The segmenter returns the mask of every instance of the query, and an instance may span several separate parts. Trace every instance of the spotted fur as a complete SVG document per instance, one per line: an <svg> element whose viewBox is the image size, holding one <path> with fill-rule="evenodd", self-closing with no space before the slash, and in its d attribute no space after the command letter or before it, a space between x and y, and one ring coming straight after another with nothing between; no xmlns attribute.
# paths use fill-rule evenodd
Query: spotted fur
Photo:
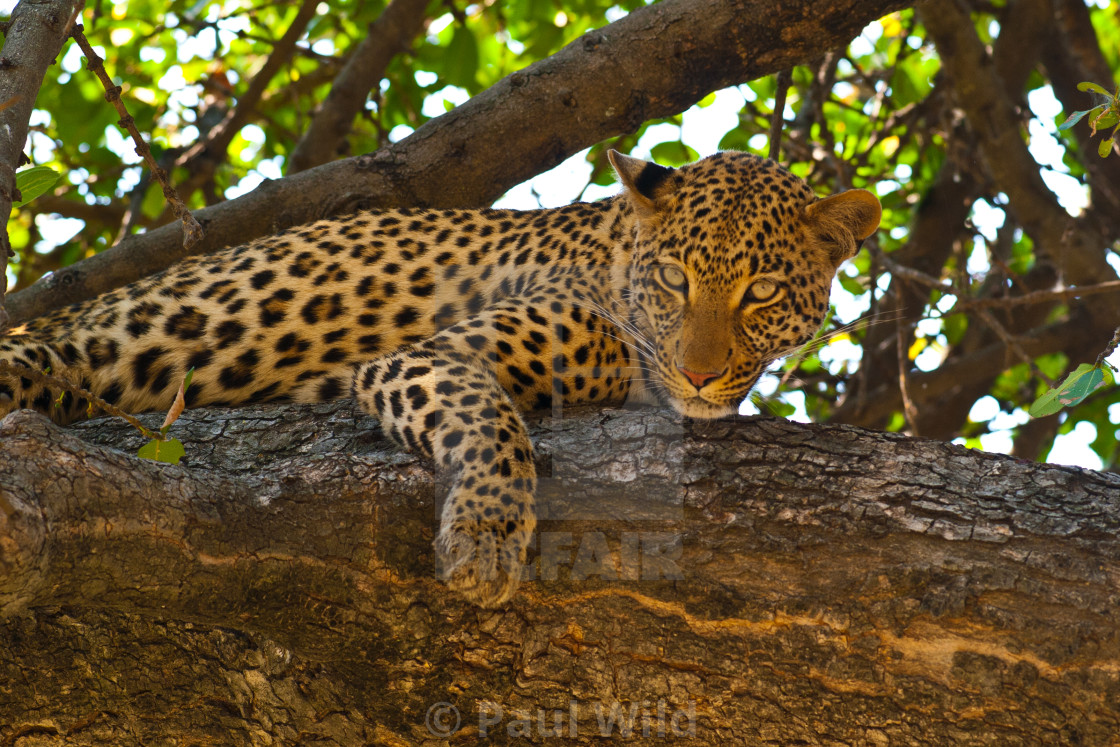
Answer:
<svg viewBox="0 0 1120 747"><path fill-rule="evenodd" d="M351 396L403 447L432 458L451 478L436 544L444 577L469 600L492 607L509 599L516 588L535 521L533 452L520 412L578 403L617 403L629 398L666 403L688 417L711 418L733 414L768 363L810 338L822 322L835 269L878 226L879 204L871 194L860 189L818 200L806 184L769 160L729 151L674 170L610 152L624 194L601 202L534 211L402 209L325 220L178 264L154 276L32 321L0 340L0 358L65 378L128 412L167 408L186 370L196 369L187 404L194 406L273 401L316 402ZM26 378L0 377L0 414L28 406L64 423L85 415L88 402L48 390Z"/></svg>

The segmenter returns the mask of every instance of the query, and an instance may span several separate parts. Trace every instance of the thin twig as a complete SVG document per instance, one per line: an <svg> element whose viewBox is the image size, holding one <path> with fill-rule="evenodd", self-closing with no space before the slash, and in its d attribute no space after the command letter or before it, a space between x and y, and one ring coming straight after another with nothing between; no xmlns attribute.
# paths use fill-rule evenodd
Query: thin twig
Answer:
<svg viewBox="0 0 1120 747"><path fill-rule="evenodd" d="M976 313L1000 338L1016 357L1028 365L1033 374L1045 382L1052 388L1056 386L1056 382L1043 372L1036 364L1033 358L1027 355L1015 337L1009 333L1003 325L986 309L977 309Z"/></svg>
<svg viewBox="0 0 1120 747"><path fill-rule="evenodd" d="M909 387L909 363L907 339L908 335L904 333L904 325L901 320L896 326L897 352L897 357L899 373L899 389L903 404L903 411L913 437L920 437L917 425L917 409L910 396Z"/></svg>
<svg viewBox="0 0 1120 747"><path fill-rule="evenodd" d="M1103 363L1116 349L1119 344L1120 346L1120 327L1117 327L1110 342L1097 358L1095 362L1095 367L1100 367Z"/></svg>
<svg viewBox="0 0 1120 747"><path fill-rule="evenodd" d="M776 77L776 86L775 103L770 125L769 140L769 152L768 156L771 160L778 161L780 154L782 127L784 123L784 112L788 90L793 76L790 68L779 72Z"/></svg>
<svg viewBox="0 0 1120 747"><path fill-rule="evenodd" d="M951 284L920 271L903 265L895 261L887 254L883 252L874 245L868 244L868 248L873 258L879 262L894 276L908 280L912 280L928 287L938 289L946 293L955 294L956 290Z"/></svg>
<svg viewBox="0 0 1120 747"><path fill-rule="evenodd" d="M1107 287L1102 290L1092 290L1099 286L1057 291L1038 291L1021 296L997 299L979 299L971 300L963 298L960 289L917 270L905 267L891 260L886 254L872 249L874 255L878 257L893 275L906 280L910 280L955 296L957 300L952 309L942 314L942 318L957 313L974 312L995 332L1016 357L1028 365L1032 373L1052 387L1056 383L1040 369L1031 357L1027 355L1018 342L991 313L988 308L992 306L1004 308L1025 303L1036 303L1079 295L1090 295L1095 292L1120 291L1120 280L1099 284ZM908 395L903 391L904 406Z"/></svg>
<svg viewBox="0 0 1120 747"><path fill-rule="evenodd" d="M275 42L271 52L260 69L254 75L244 92L237 99L236 105L228 111L224 119L212 129L207 137L187 150L176 159L176 166L189 166L192 171L191 178L183 186L186 194L190 194L210 179L217 164L225 160L229 146L235 136L254 114L270 82L295 53L298 42L317 13L318 3L314 0L303 0L295 17L280 39Z"/></svg>
<svg viewBox="0 0 1120 747"><path fill-rule="evenodd" d="M64 379L25 366L4 361L0 361L0 373L6 373L31 379L45 386L63 390L72 394L79 398L84 398L94 406L113 416L121 418L140 431L144 436L154 440L163 441L164 437L147 429L137 418L107 402L91 392Z"/></svg>
<svg viewBox="0 0 1120 747"><path fill-rule="evenodd" d="M1059 301L1108 293L1120 293L1120 280L1091 285L1060 289L1035 291L1019 296L1000 298L976 299L958 299L959 311L955 305L947 314L970 311L976 309L995 307L1001 308L1015 306Z"/></svg>
<svg viewBox="0 0 1120 747"><path fill-rule="evenodd" d="M187 208L169 182L168 175L157 163L153 157L149 146L140 134L120 97L121 87L113 84L105 69L103 61L93 49L84 35L82 24L75 24L71 34L87 59L88 67L100 80L106 90L105 99L113 104L121 118L117 124L129 133L136 145L135 152L142 157L161 185L164 195L183 225L183 246L189 252L203 237L203 229Z"/></svg>
<svg viewBox="0 0 1120 747"><path fill-rule="evenodd" d="M973 299L963 297L958 288L920 271L899 264L885 254L872 249L873 255L880 260L892 275L917 282L925 286L957 297L957 301L952 308L942 314L944 316L991 308L1003 308L1059 301L1110 293L1120 293L1120 280L1110 281L1090 285L1058 289L1033 291L1019 296Z"/></svg>

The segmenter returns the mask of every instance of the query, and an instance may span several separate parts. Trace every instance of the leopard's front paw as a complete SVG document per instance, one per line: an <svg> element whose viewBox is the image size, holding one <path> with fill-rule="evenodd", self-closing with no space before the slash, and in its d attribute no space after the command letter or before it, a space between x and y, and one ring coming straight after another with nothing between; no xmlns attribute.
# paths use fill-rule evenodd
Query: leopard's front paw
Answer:
<svg viewBox="0 0 1120 747"><path fill-rule="evenodd" d="M485 522L457 522L451 526L443 526L435 542L441 578L453 589L473 604L489 608L500 606L512 598L524 574L527 547L533 527L522 522Z"/></svg>

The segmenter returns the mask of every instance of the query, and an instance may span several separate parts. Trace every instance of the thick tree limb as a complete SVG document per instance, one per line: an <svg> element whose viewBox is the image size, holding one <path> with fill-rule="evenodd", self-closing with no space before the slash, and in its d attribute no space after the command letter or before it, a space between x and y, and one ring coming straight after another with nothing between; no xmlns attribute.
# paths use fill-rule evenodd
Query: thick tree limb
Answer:
<svg viewBox="0 0 1120 747"><path fill-rule="evenodd" d="M53 62L68 34L81 3L70 0L41 0L37 2L20 2L13 11L5 32L4 46L0 53L0 164L0 221L4 227L0 235L0 335L8 329L9 313L5 308L6 270L11 248L6 228L14 202L18 201L15 172L21 164L30 115L47 69Z"/></svg>
<svg viewBox="0 0 1120 747"><path fill-rule="evenodd" d="M1009 196L1009 208L1040 250L1050 256L1063 272L1065 281L1074 284L1089 284L1117 278L1105 259L1106 238L1098 234L1092 225L1077 221L1064 210L1042 180L1038 163L1031 156L1020 132L1020 123L991 59L977 35L969 13L954 0L950 2L928 2L918 5L918 11L938 49L942 65L951 78L955 93L975 133L988 170L998 187ZM1103 299L1101 313L1114 320L1120 316L1120 304Z"/></svg>
<svg viewBox="0 0 1120 747"><path fill-rule="evenodd" d="M920 5L919 12L937 46L954 95L964 111L994 190L1007 193L1010 213L1034 241L1040 254L1048 257L1061 271L1060 283L1095 285L1116 276L1105 260L1106 238L1096 220L1071 218L1040 178L1040 169L1024 143L1015 102L1022 98L1023 86L1042 46L1037 40L1041 27L1052 26L1053 12L1049 0L1023 0L1009 5L1001 19L1001 34L991 56L979 40L967 10L955 1ZM1120 317L1120 295L1107 294L1077 307L1083 329L1063 338L1042 330L1023 339L997 339L1002 330L987 324L974 324L938 370L909 376L923 434L947 438L958 431L975 399L990 389L992 380L1008 366L1021 362L1017 349L1034 355L1062 351L1078 362L1092 357L1100 349ZM861 386L833 413L836 421L880 428L903 401L891 378L897 376L897 367L890 361L889 328L871 329L867 347L871 371L861 376ZM941 225L921 221L945 211L936 204L922 204L908 243L941 250L941 260L946 259L954 227L960 226L968 210L970 191L941 179L935 187L948 186L949 205L958 217ZM924 308L927 288L896 292L897 276L884 305L888 313ZM1012 292L1032 296L1031 290L1051 288L1055 282L1047 267L1039 265L1030 277L1016 278ZM1045 306L1029 311L1019 308L1005 319L1013 337L1043 322ZM992 275L992 288L1003 288ZM1039 344L1046 339L1052 347Z"/></svg>
<svg viewBox="0 0 1120 747"><path fill-rule="evenodd" d="M394 451L340 405L192 411L175 426L194 463L190 468L158 466L85 442L29 413L15 413L0 425L0 487L0 598L0 725L0 743L35 734L39 744L149 744L173 736L183 741L415 744L439 737L424 718L441 700L460 708L460 740L512 742L518 718L531 719L527 735L538 738L537 709L564 711L562 736L573 736L567 717L575 702L575 742L601 743L597 712L635 703L656 736L659 707L701 744L1108 743L1120 725L1120 640L1113 614L1120 585L1120 476L1035 464L894 435L765 419L683 424L661 412L593 412L535 427L546 512L539 548L549 579L530 582L508 608L488 613L462 605L433 579L430 540L436 517L430 473L417 459ZM110 421L78 429L91 441L135 447L131 432ZM680 579L641 579L642 571L679 572ZM575 577L573 571L605 571L623 578Z"/></svg>
<svg viewBox="0 0 1120 747"><path fill-rule="evenodd" d="M413 206L478 206L490 203L508 189L600 140L635 130L643 121L678 113L712 91L803 63L828 49L846 44L866 23L908 4L903 0L804 0L776 5L762 0L661 0L599 30L589 32L554 55L508 77L456 109L425 124L411 136L376 153L331 163L263 185L250 194L197 212L208 236L194 251L203 253L275 232L281 228L364 207ZM118 246L67 268L9 298L9 310L14 320L25 320L151 274L184 256L178 227L168 225L122 242Z"/></svg>
<svg viewBox="0 0 1120 747"><path fill-rule="evenodd" d="M427 0L392 0L375 22L369 25L367 37L359 44L332 84L330 93L316 112L307 129L292 152L288 162L288 174L294 173L323 164L337 157L339 146L351 129L354 118L363 110L370 93L381 81L389 64L398 52L410 49L412 40L423 29Z"/></svg>

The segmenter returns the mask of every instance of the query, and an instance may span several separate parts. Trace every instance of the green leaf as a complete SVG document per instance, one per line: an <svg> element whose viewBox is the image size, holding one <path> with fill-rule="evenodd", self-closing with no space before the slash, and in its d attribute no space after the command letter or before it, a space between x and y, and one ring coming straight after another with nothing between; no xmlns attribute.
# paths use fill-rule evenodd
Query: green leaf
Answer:
<svg viewBox="0 0 1120 747"><path fill-rule="evenodd" d="M1081 363L1079 370L1089 365L1089 369L1080 378L1070 384L1062 386L1062 393L1057 397L1066 405L1071 405L1079 403L1102 386L1112 384L1113 380L1112 373L1107 367L1102 367L1091 366L1087 363Z"/></svg>
<svg viewBox="0 0 1120 747"><path fill-rule="evenodd" d="M1094 368L1071 384L1062 387L1059 394L1059 401L1066 406L1072 406L1078 404L1094 391L1104 385L1104 371L1100 368Z"/></svg>
<svg viewBox="0 0 1120 747"><path fill-rule="evenodd" d="M1046 376L1056 379L1067 369L1070 364L1069 357L1062 353L1053 353L1041 356L1035 360L1036 365ZM1025 365L1023 368L1024 374L1023 381L1026 382L1030 379L1029 369Z"/></svg>
<svg viewBox="0 0 1120 747"><path fill-rule="evenodd" d="M471 90L475 87L477 71L479 63L479 53L477 41L471 30L465 26L457 26L446 50L446 72L447 79L450 84Z"/></svg>
<svg viewBox="0 0 1120 747"><path fill-rule="evenodd" d="M182 443L178 439L172 438L161 441L153 439L137 452L138 457L171 464L178 464L180 460L186 453Z"/></svg>
<svg viewBox="0 0 1120 747"><path fill-rule="evenodd" d="M654 161L662 165L676 167L692 162L698 158L697 152L689 146L680 141L667 141L652 146L650 151Z"/></svg>
<svg viewBox="0 0 1120 747"><path fill-rule="evenodd" d="M750 136L742 127L737 127L724 134L717 146L719 150L736 150L750 152L750 148L749 144Z"/></svg>
<svg viewBox="0 0 1120 747"><path fill-rule="evenodd" d="M1053 414L1065 407L1078 404L1096 390L1110 382L1113 378L1110 371L1106 374L1104 370L1091 364L1086 363L1078 366L1058 387L1050 389L1031 405L1028 413L1033 417L1041 417Z"/></svg>
<svg viewBox="0 0 1120 747"><path fill-rule="evenodd" d="M1094 123L1095 127L1099 130L1103 130L1114 126L1120 121L1120 117L1115 114L1110 112L1101 115Z"/></svg>
<svg viewBox="0 0 1120 747"><path fill-rule="evenodd" d="M62 175L48 167L36 166L17 172L16 177L16 185L22 196L21 200L13 203L13 207L20 207L30 202L50 189Z"/></svg>
<svg viewBox="0 0 1120 747"><path fill-rule="evenodd" d="M895 70L890 82L891 94L895 104L899 106L903 106L917 101L922 98L922 94L909 74L901 66Z"/></svg>
<svg viewBox="0 0 1120 747"><path fill-rule="evenodd" d="M1030 407L1028 411L1030 417L1039 418L1051 415L1061 410L1062 406L1058 399L1058 389L1050 389L1035 401Z"/></svg>
<svg viewBox="0 0 1120 747"><path fill-rule="evenodd" d="M859 277L850 275L846 273L839 273L836 277L843 289L855 296L862 296L866 291Z"/></svg>
<svg viewBox="0 0 1120 747"><path fill-rule="evenodd" d="M1101 141L1098 147L1098 153L1101 158L1107 157L1112 150L1115 140L1111 137Z"/></svg>
<svg viewBox="0 0 1120 747"><path fill-rule="evenodd" d="M946 337L947 342L951 345L956 345L963 339L964 335L968 328L968 317L965 313L949 315L943 321L943 331Z"/></svg>
<svg viewBox="0 0 1120 747"><path fill-rule="evenodd" d="M1098 84L1089 81L1085 81L1077 84L1077 89L1084 92L1089 91L1101 94L1111 99L1111 93Z"/></svg>
<svg viewBox="0 0 1120 747"><path fill-rule="evenodd" d="M792 404L779 399L763 400L764 407L770 411L774 416L788 418L796 413L796 407Z"/></svg>
<svg viewBox="0 0 1120 747"><path fill-rule="evenodd" d="M1078 123L1083 118L1093 110L1076 111L1069 115L1069 117L1058 126L1058 130L1063 131L1069 129Z"/></svg>

